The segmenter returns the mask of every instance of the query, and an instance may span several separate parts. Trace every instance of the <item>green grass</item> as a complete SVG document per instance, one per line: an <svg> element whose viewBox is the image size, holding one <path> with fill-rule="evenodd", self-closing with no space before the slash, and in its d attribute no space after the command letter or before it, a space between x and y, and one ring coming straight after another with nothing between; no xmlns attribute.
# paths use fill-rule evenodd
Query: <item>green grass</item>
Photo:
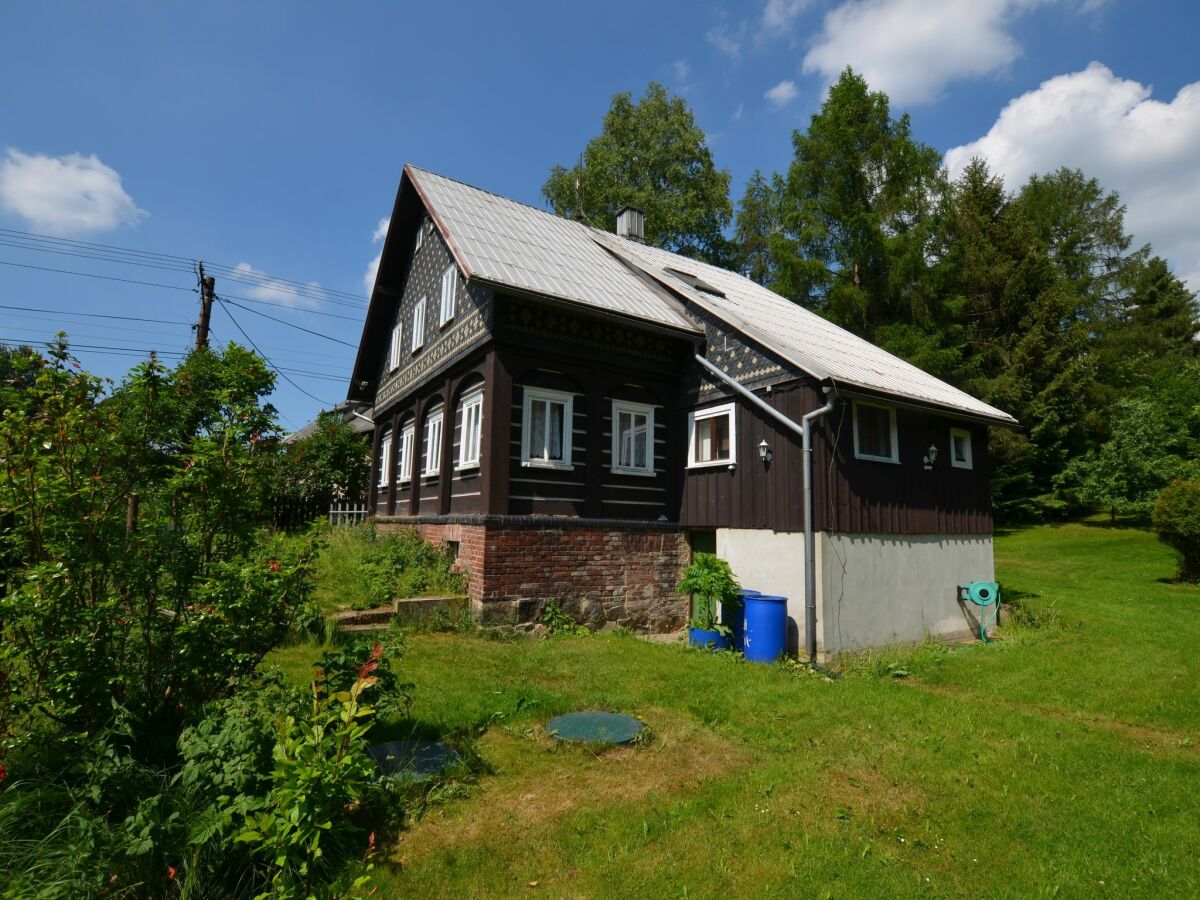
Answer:
<svg viewBox="0 0 1200 900"><path fill-rule="evenodd" d="M504 642L448 633L411 635L403 675L416 683L414 715L422 727L440 731L482 730L478 751L490 769L466 795L436 805L390 844L389 859L376 870L385 895L462 896L526 894L534 887L555 896L1089 896L1200 896L1200 749L1197 689L1200 588L1170 583L1175 560L1148 532L1076 524L1019 531L996 539L998 577L1036 627L1005 622L996 644L883 652L853 660L852 673L837 682L615 635ZM553 714L589 706L631 711L649 723L653 738L642 747L603 753L553 746L540 727ZM293 677L304 677L303 647L277 657Z"/></svg>

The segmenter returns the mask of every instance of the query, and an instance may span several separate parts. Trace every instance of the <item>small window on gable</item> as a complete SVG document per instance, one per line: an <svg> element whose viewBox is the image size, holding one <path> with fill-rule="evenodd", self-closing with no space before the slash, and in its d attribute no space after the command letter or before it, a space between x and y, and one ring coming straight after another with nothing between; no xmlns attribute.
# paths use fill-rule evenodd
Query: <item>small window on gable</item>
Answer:
<svg viewBox="0 0 1200 900"><path fill-rule="evenodd" d="M480 463L482 436L483 390L475 390L464 397L461 403L461 428L459 462L459 469L478 467Z"/></svg>
<svg viewBox="0 0 1200 900"><path fill-rule="evenodd" d="M455 314L457 277L457 267L452 264L443 274L441 281L441 290L439 320L439 327L444 325L453 319Z"/></svg>
<svg viewBox="0 0 1200 900"><path fill-rule="evenodd" d="M402 484L410 482L412 478L413 464L413 455L415 439L415 421L410 419L402 428L399 447L399 466L398 481Z"/></svg>
<svg viewBox="0 0 1200 900"><path fill-rule="evenodd" d="M730 403L698 411L689 414L689 444L688 467L700 467L735 463L736 456L735 404Z"/></svg>
<svg viewBox="0 0 1200 900"><path fill-rule="evenodd" d="M572 469L572 446L573 394L538 388L526 387L524 393L522 428L522 465L550 468Z"/></svg>
<svg viewBox="0 0 1200 900"><path fill-rule="evenodd" d="M416 254L421 249L423 242L423 235L425 228L424 220L418 223L413 253Z"/></svg>
<svg viewBox="0 0 1200 900"><path fill-rule="evenodd" d="M415 353L422 347L423 343L425 316L426 298L422 298L415 306L413 312L412 331L410 343L411 352Z"/></svg>
<svg viewBox="0 0 1200 900"><path fill-rule="evenodd" d="M896 415L896 408L863 401L854 401L854 428L855 456L860 459L895 463L899 463Z"/></svg>
<svg viewBox="0 0 1200 900"><path fill-rule="evenodd" d="M379 488L388 487L390 482L392 437L390 430L385 430L381 436L379 453L378 482Z"/></svg>
<svg viewBox="0 0 1200 900"><path fill-rule="evenodd" d="M653 475L655 471L654 458L654 406L614 400L612 404L612 455L611 468L613 472L621 474Z"/></svg>
<svg viewBox="0 0 1200 900"><path fill-rule="evenodd" d="M389 372L397 369L400 364L400 356L402 336L402 323L397 322L394 326L391 333L388 360L388 368Z"/></svg>
<svg viewBox="0 0 1200 900"><path fill-rule="evenodd" d="M972 436L970 431L962 428L952 427L950 431L950 458L951 466L956 468L973 469L972 444Z"/></svg>
<svg viewBox="0 0 1200 900"><path fill-rule="evenodd" d="M441 465L441 451L443 420L443 410L439 408L427 416L424 429L423 448L423 454L424 466L422 474L426 476L435 476L439 474Z"/></svg>

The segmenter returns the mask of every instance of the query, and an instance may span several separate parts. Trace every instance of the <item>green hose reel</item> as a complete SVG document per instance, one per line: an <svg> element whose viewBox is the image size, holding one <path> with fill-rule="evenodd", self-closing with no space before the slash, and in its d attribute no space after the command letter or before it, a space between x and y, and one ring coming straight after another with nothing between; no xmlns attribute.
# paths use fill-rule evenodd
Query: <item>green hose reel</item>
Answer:
<svg viewBox="0 0 1200 900"><path fill-rule="evenodd" d="M986 608L991 607L991 615L981 620L979 629L981 639L986 643L991 643L990 639L987 635L987 627L997 620L1001 602L1000 587L998 583L985 581L966 582L959 587L959 595L962 601L969 602L981 608L981 615Z"/></svg>

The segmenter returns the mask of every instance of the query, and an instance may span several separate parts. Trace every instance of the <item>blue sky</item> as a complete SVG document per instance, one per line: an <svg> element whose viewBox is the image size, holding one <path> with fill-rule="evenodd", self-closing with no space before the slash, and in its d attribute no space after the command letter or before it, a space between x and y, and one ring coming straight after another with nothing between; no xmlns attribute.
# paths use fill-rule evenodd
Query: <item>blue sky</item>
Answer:
<svg viewBox="0 0 1200 900"><path fill-rule="evenodd" d="M539 189L551 164L573 162L619 90L640 94L652 79L687 97L719 163L733 173L735 197L753 169L782 170L791 158L791 135L819 107L828 78L850 63L912 115L915 135L946 153L952 171L978 152L1017 184L1030 172L1077 165L1123 194L1137 239L1152 241L1194 289L1200 281L1200 65L1194 47L1200 16L1196 4L1115 0L761 0L742 4L617 2L602 3L8 3L0 13L0 227L213 261L366 297L364 276L378 249L372 237L390 210L403 163L411 162L527 202L540 204ZM194 277L182 269L155 269L13 247L10 232L0 234L0 341L43 341L60 326L88 346L182 351L195 315ZM310 395L332 403L343 398L354 350L235 308L239 325ZM283 305L251 307L356 345L363 308L315 301L263 281L253 285L218 276L217 291ZM288 428L304 423L321 404L283 382L274 398ZM80 349L85 366L118 377L137 357ZM33 265L155 282L178 290L21 268ZM243 338L220 310L213 318L216 339ZM126 315L156 322L89 318L83 313Z"/></svg>

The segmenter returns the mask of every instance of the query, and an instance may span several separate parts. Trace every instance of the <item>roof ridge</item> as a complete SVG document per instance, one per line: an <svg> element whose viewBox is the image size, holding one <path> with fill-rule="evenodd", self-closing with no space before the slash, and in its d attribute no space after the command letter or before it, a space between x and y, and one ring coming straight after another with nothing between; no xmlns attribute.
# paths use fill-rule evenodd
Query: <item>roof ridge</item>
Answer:
<svg viewBox="0 0 1200 900"><path fill-rule="evenodd" d="M503 201L524 207L538 213L560 221L588 228L594 227L582 222L562 216L552 211L500 194L495 191L480 187L444 174L409 163L407 167L415 172L434 176L480 193L489 195Z"/></svg>

